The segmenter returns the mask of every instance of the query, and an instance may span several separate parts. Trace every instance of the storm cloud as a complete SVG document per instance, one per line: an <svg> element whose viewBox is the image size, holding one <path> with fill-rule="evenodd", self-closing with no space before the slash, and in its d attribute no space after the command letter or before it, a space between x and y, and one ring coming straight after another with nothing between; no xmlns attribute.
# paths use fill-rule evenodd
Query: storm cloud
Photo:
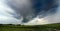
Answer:
<svg viewBox="0 0 60 31"><path fill-rule="evenodd" d="M60 1L58 0L0 0L0 24L19 24L32 25L34 24L35 25L47 24L54 23L60 23L60 18L59 20L60 16L60 13L59 15L60 11Z"/></svg>

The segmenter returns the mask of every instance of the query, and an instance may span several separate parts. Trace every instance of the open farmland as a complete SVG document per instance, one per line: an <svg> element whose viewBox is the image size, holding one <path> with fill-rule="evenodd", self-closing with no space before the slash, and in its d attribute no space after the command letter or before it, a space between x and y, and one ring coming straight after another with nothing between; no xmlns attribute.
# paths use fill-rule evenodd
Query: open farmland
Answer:
<svg viewBox="0 0 60 31"><path fill-rule="evenodd" d="M2 24L4 25L0 24L0 31L59 31L60 29L60 24L53 24L41 25L29 26L22 25L18 25L6 24Z"/></svg>

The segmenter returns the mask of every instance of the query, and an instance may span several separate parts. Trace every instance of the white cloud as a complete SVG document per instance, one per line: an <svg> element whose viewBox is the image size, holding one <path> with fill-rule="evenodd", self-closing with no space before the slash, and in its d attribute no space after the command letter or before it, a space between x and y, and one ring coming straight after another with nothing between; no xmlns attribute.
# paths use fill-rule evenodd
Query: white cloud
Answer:
<svg viewBox="0 0 60 31"><path fill-rule="evenodd" d="M17 19L12 16L15 16L9 13L11 13L15 14L14 10L13 10L5 4L4 0L0 0L0 24L20 24L22 19Z"/></svg>

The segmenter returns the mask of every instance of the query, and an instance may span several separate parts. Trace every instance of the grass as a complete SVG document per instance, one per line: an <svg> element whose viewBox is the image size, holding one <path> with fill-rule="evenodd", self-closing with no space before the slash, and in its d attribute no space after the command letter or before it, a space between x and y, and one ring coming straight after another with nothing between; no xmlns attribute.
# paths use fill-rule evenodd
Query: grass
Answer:
<svg viewBox="0 0 60 31"><path fill-rule="evenodd" d="M48 30L55 31L53 30L57 31L55 30L60 30L60 24L53 24L41 25L30 26L18 25L5 24L1 25L3 24L0 24L0 31L50 31Z"/></svg>

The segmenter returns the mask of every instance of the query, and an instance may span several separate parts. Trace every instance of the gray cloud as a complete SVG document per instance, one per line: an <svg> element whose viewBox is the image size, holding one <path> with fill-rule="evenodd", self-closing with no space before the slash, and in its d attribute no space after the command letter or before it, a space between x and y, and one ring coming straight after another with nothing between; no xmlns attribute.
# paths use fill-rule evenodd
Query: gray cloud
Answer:
<svg viewBox="0 0 60 31"><path fill-rule="evenodd" d="M59 16L60 17L60 14L59 13L60 13L60 7L58 7L58 2L56 0L53 3L52 0L51 1L50 4L48 3L49 2L49 0L47 1L47 3L45 1L42 1L42 3L41 3L41 0L39 0L39 5L40 3L44 6L35 6L38 5L38 3L36 5L35 2L33 2L34 0L31 2L29 0L7 0L5 1L5 0L0 0L0 24L26 24L26 25L30 25L30 24L33 25L34 24L34 25L49 24L49 23L60 23L59 19L60 20ZM38 0L35 0L36 1L38 2ZM47 7L45 8L45 7ZM45 3L44 2L45 2ZM46 3L46 4L45 3ZM52 3L52 4L51 4ZM45 5L44 4L45 4ZM60 5L60 4L59 5ZM34 8L35 7L35 8ZM25 22L25 23L24 23Z"/></svg>

